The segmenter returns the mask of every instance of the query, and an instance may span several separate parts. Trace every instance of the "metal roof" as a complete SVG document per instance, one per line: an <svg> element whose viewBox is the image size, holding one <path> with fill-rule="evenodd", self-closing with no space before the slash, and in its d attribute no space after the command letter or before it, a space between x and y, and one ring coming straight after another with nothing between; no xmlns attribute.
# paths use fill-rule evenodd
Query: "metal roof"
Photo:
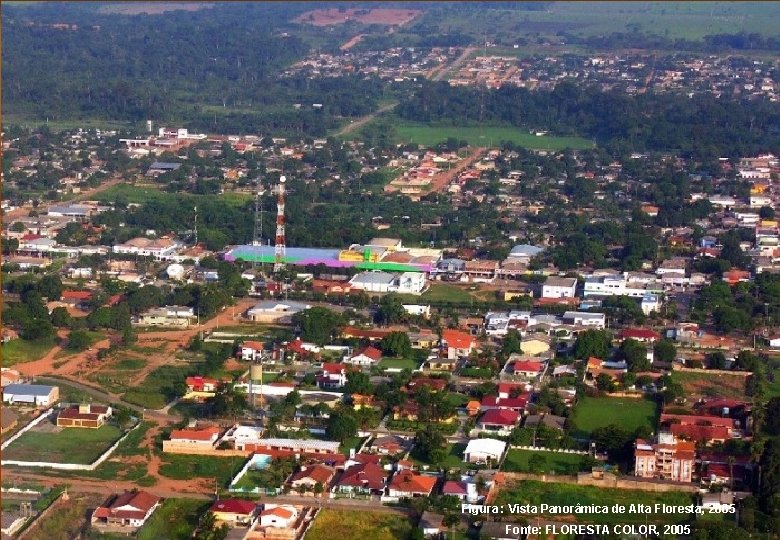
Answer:
<svg viewBox="0 0 780 540"><path fill-rule="evenodd" d="M3 390L4 397L10 394L17 395L29 395L47 397L55 387L51 386L30 384L9 384Z"/></svg>

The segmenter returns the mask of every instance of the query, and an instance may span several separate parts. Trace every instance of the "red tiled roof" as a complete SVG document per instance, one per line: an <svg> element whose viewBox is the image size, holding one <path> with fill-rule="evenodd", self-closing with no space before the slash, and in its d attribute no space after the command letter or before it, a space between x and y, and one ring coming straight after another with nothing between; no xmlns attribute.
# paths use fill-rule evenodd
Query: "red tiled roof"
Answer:
<svg viewBox="0 0 780 540"><path fill-rule="evenodd" d="M660 418L661 423L679 424L684 425L715 426L734 428L735 426L735 422L732 418L714 416L694 415L668 414L663 413Z"/></svg>
<svg viewBox="0 0 780 540"><path fill-rule="evenodd" d="M473 336L467 333L451 329L444 329L442 332L442 339L446 342L449 347L460 349L467 349L471 347L473 342Z"/></svg>
<svg viewBox="0 0 780 540"><path fill-rule="evenodd" d="M243 348L250 348L256 351L262 351L264 347L264 346L263 342L255 341L245 341L241 344Z"/></svg>
<svg viewBox="0 0 780 540"><path fill-rule="evenodd" d="M519 413L515 411L506 409L490 409L484 414L480 420L480 424L486 424L510 426L515 425L519 417Z"/></svg>
<svg viewBox="0 0 780 540"><path fill-rule="evenodd" d="M63 291L61 297L63 301L68 299L73 300L88 300L92 298L92 291Z"/></svg>
<svg viewBox="0 0 780 540"><path fill-rule="evenodd" d="M185 440L191 440L210 441L214 435L218 435L221 430L215 426L210 426L199 429L191 429L173 430L170 436L170 440L182 439Z"/></svg>
<svg viewBox="0 0 780 540"><path fill-rule="evenodd" d="M345 470L338 483L339 485L348 486L362 487L370 489L379 490L383 488L386 480L385 472L377 463L365 463L352 466Z"/></svg>
<svg viewBox="0 0 780 540"><path fill-rule="evenodd" d="M342 364L338 363L323 363L323 372L330 374L340 374L344 371L346 366Z"/></svg>
<svg viewBox="0 0 780 540"><path fill-rule="evenodd" d="M623 329L619 332L619 336L623 339L631 338L632 339L657 340L660 339L660 334L652 330L644 328L626 328L628 329Z"/></svg>
<svg viewBox="0 0 780 540"><path fill-rule="evenodd" d="M711 426L689 425L673 424L669 427L673 435L678 436L696 441L701 441L705 442L715 440L727 440L731 438L730 431L727 427L719 426Z"/></svg>
<svg viewBox="0 0 780 540"><path fill-rule="evenodd" d="M255 502L241 499L223 499L217 501L210 507L209 512L215 512L230 513L242 515L249 515L253 514L257 506Z"/></svg>
<svg viewBox="0 0 780 540"><path fill-rule="evenodd" d="M358 356L362 354L376 361L380 360L382 356L382 351L372 346L368 346L356 352L352 357Z"/></svg>
<svg viewBox="0 0 780 540"><path fill-rule="evenodd" d="M542 371L542 363L537 361L516 361L512 363L512 369L514 373L523 372L531 372L538 373Z"/></svg>
<svg viewBox="0 0 780 540"><path fill-rule="evenodd" d="M464 482L448 481L444 483L442 490L442 494L447 495L466 495L467 491Z"/></svg>
<svg viewBox="0 0 780 540"><path fill-rule="evenodd" d="M418 493L427 495L431 492L437 481L437 477L422 475L410 470L404 470L395 474L391 482L390 487L395 490L413 493Z"/></svg>
<svg viewBox="0 0 780 540"><path fill-rule="evenodd" d="M334 474L334 470L331 468L317 463L316 465L309 467L294 474L292 478L292 482L306 478L309 478L324 485L327 484Z"/></svg>
<svg viewBox="0 0 780 540"><path fill-rule="evenodd" d="M274 515L283 519L290 519L294 515L292 511L281 507L277 507L261 511L261 516Z"/></svg>

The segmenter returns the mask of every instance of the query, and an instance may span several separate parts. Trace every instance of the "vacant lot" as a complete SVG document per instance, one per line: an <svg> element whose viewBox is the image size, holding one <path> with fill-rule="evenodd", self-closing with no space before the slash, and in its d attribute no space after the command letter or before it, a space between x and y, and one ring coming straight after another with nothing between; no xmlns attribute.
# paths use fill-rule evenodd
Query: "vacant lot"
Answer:
<svg viewBox="0 0 780 540"><path fill-rule="evenodd" d="M422 11L407 9L343 9L319 9L304 13L297 17L293 22L322 26L341 24L349 20L367 24L394 25L402 25L414 19Z"/></svg>
<svg viewBox="0 0 780 540"><path fill-rule="evenodd" d="M534 149L561 150L566 148L579 149L591 148L594 144L586 139L578 137L535 136L526 130L509 127L476 127L454 126L422 126L402 125L395 128L401 142L420 144L427 146L434 146L452 137L460 141L466 140L470 146L487 147L497 146L503 141L510 141L519 146Z"/></svg>
<svg viewBox="0 0 780 540"><path fill-rule="evenodd" d="M123 2L103 5L98 8L99 12L107 14L134 15L144 14L155 15L173 11L195 11L210 8L214 4L206 3L199 3L193 2L189 3L167 2L135 2L129 3Z"/></svg>
<svg viewBox="0 0 780 540"><path fill-rule="evenodd" d="M580 486L557 483L545 483L533 481L520 481L507 488L502 488L493 504L502 505L509 503L515 503L561 505L609 505L618 504L627 505L640 503L651 506L657 503L679 506L691 505L694 500L693 495L679 492L661 493L619 489L608 490L590 486ZM678 523L685 522L692 518L691 514L675 513L609 513L578 514L571 517L584 522L604 524L642 523ZM554 519L567 519L558 513Z"/></svg>
<svg viewBox="0 0 780 540"><path fill-rule="evenodd" d="M70 428L58 428L52 424L45 422L42 427L37 427L27 432L9 446L3 453L3 459L31 461L88 464L93 462L117 440L122 436L122 432L118 427L111 425L105 425L98 429Z"/></svg>
<svg viewBox="0 0 780 540"><path fill-rule="evenodd" d="M227 486L232 478L240 471L246 461L243 457L220 457L206 456L162 454L162 463L159 470L161 475L178 480L188 480L194 477L216 479L221 486Z"/></svg>
<svg viewBox="0 0 780 540"><path fill-rule="evenodd" d="M193 372L193 368L189 366L163 366L151 372L146 378L141 385L135 388L131 388L122 396L125 401L150 409L161 409L169 402L183 394L185 389L184 382L187 376Z"/></svg>
<svg viewBox="0 0 780 540"><path fill-rule="evenodd" d="M576 454L570 454L554 452L534 451L511 449L508 453L501 470L512 472L525 472L546 473L567 474L575 474L584 468L587 461L587 456Z"/></svg>
<svg viewBox="0 0 780 540"><path fill-rule="evenodd" d="M406 358L382 358L378 364L378 367L382 369L406 369L413 370L417 368L418 364L415 360Z"/></svg>
<svg viewBox="0 0 780 540"><path fill-rule="evenodd" d="M411 538L412 525L407 517L401 515L366 511L351 511L327 509L323 509L306 535L307 540L325 540L355 538L362 538L374 540L399 540Z"/></svg>
<svg viewBox="0 0 780 540"><path fill-rule="evenodd" d="M199 518L211 503L198 500L186 499L166 499L160 508L156 510L147 523L139 532L137 536L138 540L156 540L160 539L173 540L186 540L191 538Z"/></svg>
<svg viewBox="0 0 780 540"><path fill-rule="evenodd" d="M689 372L673 371L672 374L673 381L682 385L684 389L684 396L688 398L710 397L745 398L745 389L747 377L743 376L697 372Z"/></svg>
<svg viewBox="0 0 780 540"><path fill-rule="evenodd" d="M60 502L45 516L37 521L26 537L30 540L69 540L78 537L79 532L87 519L87 513L103 503L106 497L98 495L70 495L70 499L67 503Z"/></svg>
<svg viewBox="0 0 780 540"><path fill-rule="evenodd" d="M607 397L585 397L578 402L574 409L570 420L572 425L571 434L574 438L588 437L593 430L613 424L632 432L643 425L651 431L655 429L657 404L653 401L646 399L614 398Z"/></svg>
<svg viewBox="0 0 780 540"><path fill-rule="evenodd" d="M0 351L2 355L2 367L9 367L15 364L37 360L43 357L55 344L55 339L52 338L35 341L29 341L21 339L16 339L2 345Z"/></svg>

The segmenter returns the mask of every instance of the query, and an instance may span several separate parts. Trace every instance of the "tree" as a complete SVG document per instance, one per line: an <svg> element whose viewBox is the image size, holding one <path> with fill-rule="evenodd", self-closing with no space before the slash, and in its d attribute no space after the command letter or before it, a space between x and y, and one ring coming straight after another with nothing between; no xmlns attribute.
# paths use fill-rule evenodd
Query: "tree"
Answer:
<svg viewBox="0 0 780 540"><path fill-rule="evenodd" d="M57 300L61 297L63 289L63 285L59 276L53 275L47 275L42 278L38 284L38 290L42 296L47 298L50 300Z"/></svg>
<svg viewBox="0 0 780 540"><path fill-rule="evenodd" d="M613 381L611 376L605 373L602 373L597 376L596 381L596 385L599 390L604 391L609 391L612 389Z"/></svg>
<svg viewBox="0 0 780 540"><path fill-rule="evenodd" d="M672 363L676 358L676 347L672 341L667 339L663 339L655 344L654 349L654 357L657 361L665 363Z"/></svg>
<svg viewBox="0 0 780 540"><path fill-rule="evenodd" d="M358 371L352 371L347 374L347 381L344 388L345 392L349 394L371 394L373 390L370 380L370 378L368 374Z"/></svg>
<svg viewBox="0 0 780 540"><path fill-rule="evenodd" d="M21 338L28 341L42 341L54 337L55 333L55 328L48 319L30 319L22 324Z"/></svg>
<svg viewBox="0 0 780 540"><path fill-rule="evenodd" d="M382 349L383 353L397 357L405 357L410 355L412 350L410 338L406 332L398 331L394 331L383 337L380 343L380 348Z"/></svg>
<svg viewBox="0 0 780 540"><path fill-rule="evenodd" d="M343 443L348 439L357 436L358 424L355 417L343 410L339 410L331 414L327 424L326 433L329 438Z"/></svg>
<svg viewBox="0 0 780 540"><path fill-rule="evenodd" d="M619 357L625 360L628 366L629 371L633 372L644 371L648 370L650 367L650 362L647 358L646 348L640 343L633 339L629 338L624 340L619 349Z"/></svg>
<svg viewBox="0 0 780 540"><path fill-rule="evenodd" d="M86 349L91 345L91 340L89 336L85 331L81 330L72 330L68 336L67 349L75 351L81 351Z"/></svg>
<svg viewBox="0 0 780 540"><path fill-rule="evenodd" d="M759 218L766 220L771 220L775 218L775 213L774 209L770 206L762 206L759 210Z"/></svg>
<svg viewBox="0 0 780 540"><path fill-rule="evenodd" d="M715 369L722 370L726 368L726 358L723 352L717 351L718 352L709 353L705 355L705 363L709 369Z"/></svg>
<svg viewBox="0 0 780 540"><path fill-rule="evenodd" d="M24 232L26 228L25 224L17 221L12 224L10 230L14 232Z"/></svg>
<svg viewBox="0 0 780 540"><path fill-rule="evenodd" d="M73 320L71 316L68 312L66 308L62 306L58 306L52 310L51 316L51 321L54 326L59 327L68 327L72 324Z"/></svg>
<svg viewBox="0 0 780 540"><path fill-rule="evenodd" d="M575 343L574 352L575 356L580 359L585 359L589 357L605 358L609 353L611 342L610 336L608 332L601 330L593 330L591 329L584 332L579 335Z"/></svg>
<svg viewBox="0 0 780 540"><path fill-rule="evenodd" d="M376 322L379 324L388 325L400 322L405 318L406 312L403 307L401 299L395 294L387 294L380 301L379 308L376 313Z"/></svg>
<svg viewBox="0 0 780 540"><path fill-rule="evenodd" d="M313 342L319 345L324 345L330 342L335 329L342 324L342 316L324 307L316 306L292 316L292 322L301 329L301 335L302 339Z"/></svg>
<svg viewBox="0 0 780 540"><path fill-rule="evenodd" d="M446 458L446 452L444 448L445 441L444 437L438 429L433 425L428 424L423 430L417 431L415 438L415 444L413 452L417 458L428 463L434 464L438 464Z"/></svg>

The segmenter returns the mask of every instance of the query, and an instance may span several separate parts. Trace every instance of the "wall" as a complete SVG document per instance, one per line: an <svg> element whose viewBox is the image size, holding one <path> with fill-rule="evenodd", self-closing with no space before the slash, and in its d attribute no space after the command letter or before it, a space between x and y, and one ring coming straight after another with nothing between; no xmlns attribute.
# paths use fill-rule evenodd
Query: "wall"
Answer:
<svg viewBox="0 0 780 540"><path fill-rule="evenodd" d="M698 492L698 487L694 484L671 482L654 479L641 479L637 477L625 476L617 476L606 472L602 478L596 478L590 473L581 473L577 476L569 475L539 475L528 473L510 473L502 472L503 481L497 483L503 485L516 481L529 480L550 483L563 483L577 485L595 486L600 488L627 489L655 492L679 491L691 493Z"/></svg>
<svg viewBox="0 0 780 540"><path fill-rule="evenodd" d="M5 441L0 446L0 450L3 450L27 431L31 429L44 421L56 411L52 407L42 413L38 417L23 428L12 437Z"/></svg>

